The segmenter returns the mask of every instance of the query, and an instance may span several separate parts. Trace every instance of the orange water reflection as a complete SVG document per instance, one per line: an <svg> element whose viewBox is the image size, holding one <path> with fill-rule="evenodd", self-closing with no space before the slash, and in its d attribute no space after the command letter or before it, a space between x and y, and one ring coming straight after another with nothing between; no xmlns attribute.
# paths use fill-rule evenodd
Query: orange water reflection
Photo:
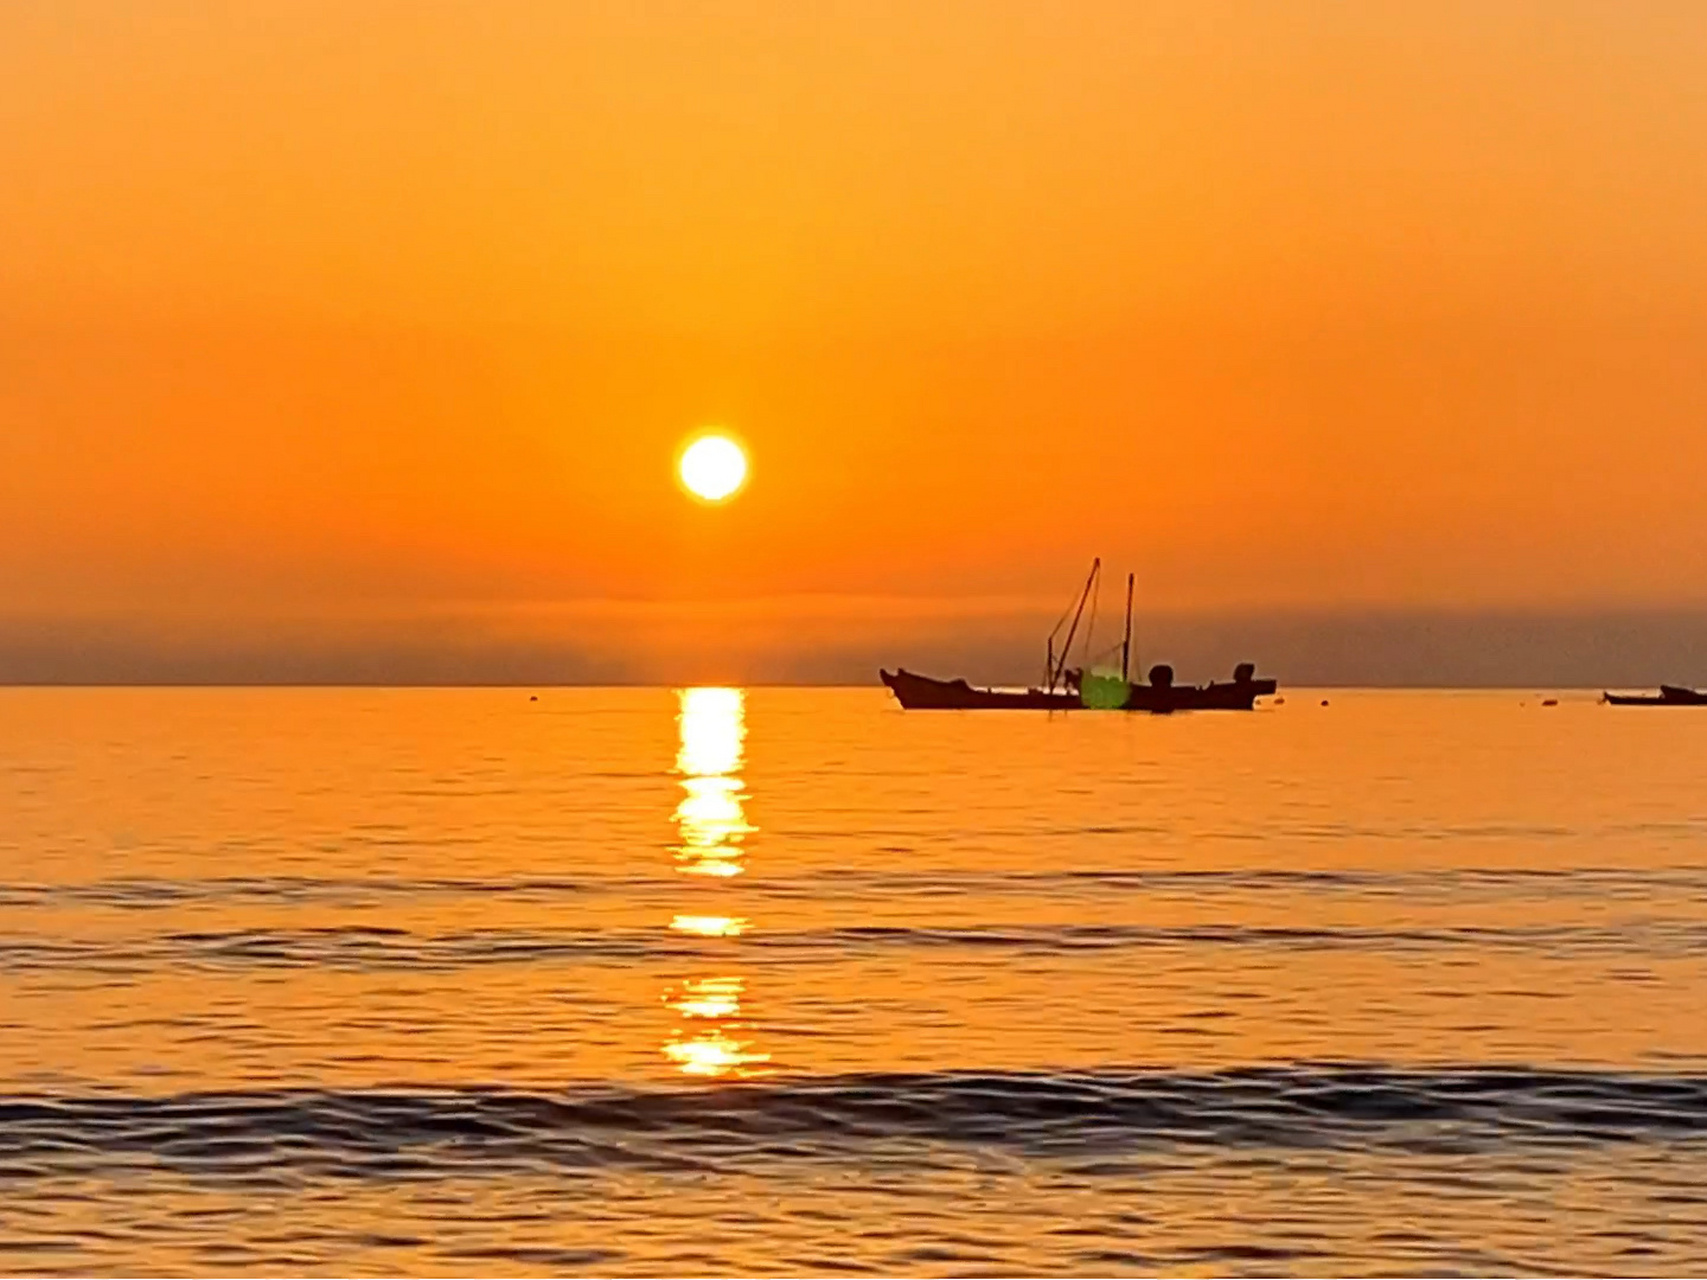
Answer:
<svg viewBox="0 0 1707 1280"><path fill-rule="evenodd" d="M674 1040L665 1044L663 1052L686 1074L708 1076L753 1075L755 1065L769 1062L769 1055L748 1052L750 1041L734 1039L724 1029L716 1029L696 1038Z"/></svg>
<svg viewBox="0 0 1707 1280"><path fill-rule="evenodd" d="M674 812L680 839L673 850L680 870L692 874L726 878L742 874L743 841L753 828L747 823L744 806L746 794L739 772L743 764L745 732L744 691L730 688L693 688L679 691L680 745L675 763L684 795Z"/></svg>
<svg viewBox="0 0 1707 1280"><path fill-rule="evenodd" d="M687 979L666 996L666 1003L687 1021L663 1046L663 1054L685 1074L712 1076L751 1074L769 1060L769 1055L752 1051L752 1041L741 1036L744 1026L739 1020L745 981L737 975Z"/></svg>
<svg viewBox="0 0 1707 1280"><path fill-rule="evenodd" d="M678 914L673 919L670 926L673 930L705 937L736 937L746 931L748 923L744 918L715 915L694 915Z"/></svg>
<svg viewBox="0 0 1707 1280"><path fill-rule="evenodd" d="M744 873L745 839L756 830L746 818L747 793L742 776L746 730L744 690L725 688L696 688L679 691L679 747L675 763L683 795L673 815L679 836L671 851L682 874L709 878L694 909L673 915L671 930L707 939L737 939L751 927L748 919L718 909L728 904L717 899L730 891L715 886ZM682 1019L663 1043L662 1053L680 1072L697 1076L723 1077L750 1074L762 1069L770 1055L754 1051L741 1017L745 978L721 973L685 978L665 995L664 1003Z"/></svg>
<svg viewBox="0 0 1707 1280"><path fill-rule="evenodd" d="M744 979L736 976L687 979L666 999L670 1006L685 1016L696 1018L726 1018L736 1016L740 1011L740 998L744 988Z"/></svg>

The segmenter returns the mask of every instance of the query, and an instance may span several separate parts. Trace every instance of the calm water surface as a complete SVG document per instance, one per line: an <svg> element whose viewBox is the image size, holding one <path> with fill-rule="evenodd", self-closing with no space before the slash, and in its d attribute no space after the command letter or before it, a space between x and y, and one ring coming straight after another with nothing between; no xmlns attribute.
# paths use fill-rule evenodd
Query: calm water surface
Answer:
<svg viewBox="0 0 1707 1280"><path fill-rule="evenodd" d="M882 691L599 691L4 690L0 705L0 1272L537 1273L1704 1272L1707 1253L1707 711L1602 708L1581 694L1546 709L1534 693L1297 693L1250 716L900 712Z"/></svg>

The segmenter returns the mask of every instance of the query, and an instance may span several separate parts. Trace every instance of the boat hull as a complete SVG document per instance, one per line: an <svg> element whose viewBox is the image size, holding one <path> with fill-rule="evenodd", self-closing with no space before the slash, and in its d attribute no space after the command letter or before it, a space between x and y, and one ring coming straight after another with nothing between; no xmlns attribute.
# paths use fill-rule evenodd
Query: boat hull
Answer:
<svg viewBox="0 0 1707 1280"><path fill-rule="evenodd" d="M1603 694L1603 699L1611 705L1626 706L1707 706L1707 693L1687 688L1661 685L1658 695L1618 695L1608 692Z"/></svg>
<svg viewBox="0 0 1707 1280"><path fill-rule="evenodd" d="M880 679L895 695L903 708L911 710L978 709L1065 710L1080 708L1077 694L1039 690L1003 690L973 687L963 679L941 681L898 669L894 674L880 670Z"/></svg>
<svg viewBox="0 0 1707 1280"><path fill-rule="evenodd" d="M1076 710L1084 707L1077 693L1039 690L1003 690L974 687L963 679L941 681L899 669L895 672L880 671L880 678L906 710L949 709L964 710L981 709ZM1271 695L1278 689L1276 680L1264 678L1212 683L1203 686L1131 685L1127 701L1116 709L1164 714L1193 710L1252 710L1257 697Z"/></svg>
<svg viewBox="0 0 1707 1280"><path fill-rule="evenodd" d="M1256 698L1274 694L1278 686L1276 680L1264 678L1245 681L1214 682L1201 686L1179 686L1133 685L1124 709L1162 714L1190 710L1253 710Z"/></svg>

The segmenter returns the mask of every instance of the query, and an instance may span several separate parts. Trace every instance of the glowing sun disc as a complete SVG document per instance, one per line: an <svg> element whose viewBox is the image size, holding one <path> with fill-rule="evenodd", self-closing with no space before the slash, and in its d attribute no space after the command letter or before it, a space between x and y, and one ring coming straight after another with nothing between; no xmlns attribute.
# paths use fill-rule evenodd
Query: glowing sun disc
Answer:
<svg viewBox="0 0 1707 1280"><path fill-rule="evenodd" d="M678 473L682 484L693 495L707 502L720 502L732 496L744 483L748 467L746 456L740 446L727 437L719 435L704 435L693 441L681 455L678 466Z"/></svg>

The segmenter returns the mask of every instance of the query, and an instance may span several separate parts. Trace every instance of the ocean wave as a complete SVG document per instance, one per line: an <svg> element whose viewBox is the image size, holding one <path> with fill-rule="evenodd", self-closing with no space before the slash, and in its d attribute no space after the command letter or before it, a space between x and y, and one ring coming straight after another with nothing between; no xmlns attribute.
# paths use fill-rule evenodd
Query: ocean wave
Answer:
<svg viewBox="0 0 1707 1280"><path fill-rule="evenodd" d="M1381 1149L1439 1153L1507 1149L1513 1144L1673 1143L1707 1138L1707 1077L1495 1066L1406 1069L1350 1064L1301 1064L1194 1074L1148 1071L1067 1074L969 1071L784 1078L684 1089L589 1085L556 1093L503 1088L286 1090L152 1096L0 1096L0 1178L136 1164L218 1176L309 1174L357 1176L631 1165L712 1169L753 1161L873 1155L873 1143L904 1159L909 1144L974 1144L1017 1149L1036 1158L1193 1147Z"/></svg>
<svg viewBox="0 0 1707 1280"><path fill-rule="evenodd" d="M78 970L106 974L132 974L164 969L280 967L346 970L442 970L491 965L588 963L685 958L724 953L738 933L743 961L754 963L808 962L881 950L978 950L1019 955L1071 955L1114 950L1211 948L1280 951L1352 950L1370 954L1445 949L1565 956L1638 955L1650 960L1707 955L1707 922L1689 919L1648 919L1599 925L1475 926L1395 928L1240 925L994 924L964 926L860 925L801 930L731 930L729 936L703 936L665 926L628 928L482 929L437 933L369 925L211 930L81 938L0 934L0 971Z"/></svg>
<svg viewBox="0 0 1707 1280"><path fill-rule="evenodd" d="M357 903L381 899L471 896L546 899L583 895L591 891L625 892L650 882L669 883L660 877L599 877L580 879L563 877L461 878L313 877L294 876L236 876L193 879L135 877L62 884L0 883L0 907L31 907L53 905L85 905L136 910L171 908L200 902L305 903Z"/></svg>
<svg viewBox="0 0 1707 1280"><path fill-rule="evenodd" d="M1644 897L1662 891L1674 898L1707 898L1707 864L1682 863L1634 868L1614 866L1471 866L1431 868L1092 867L999 871L965 868L848 868L784 877L753 876L748 882L755 893L780 898L821 898L833 892L964 896L969 893L1081 897L1085 892L1320 893L1371 896L1433 894L1460 898L1545 892L1547 896ZM472 897L546 902L602 894L671 894L680 888L679 875L665 874L507 877L382 877L243 876L193 878L129 877L74 883L0 883L0 908L69 905L147 911L203 902L277 904L362 904L385 900Z"/></svg>

